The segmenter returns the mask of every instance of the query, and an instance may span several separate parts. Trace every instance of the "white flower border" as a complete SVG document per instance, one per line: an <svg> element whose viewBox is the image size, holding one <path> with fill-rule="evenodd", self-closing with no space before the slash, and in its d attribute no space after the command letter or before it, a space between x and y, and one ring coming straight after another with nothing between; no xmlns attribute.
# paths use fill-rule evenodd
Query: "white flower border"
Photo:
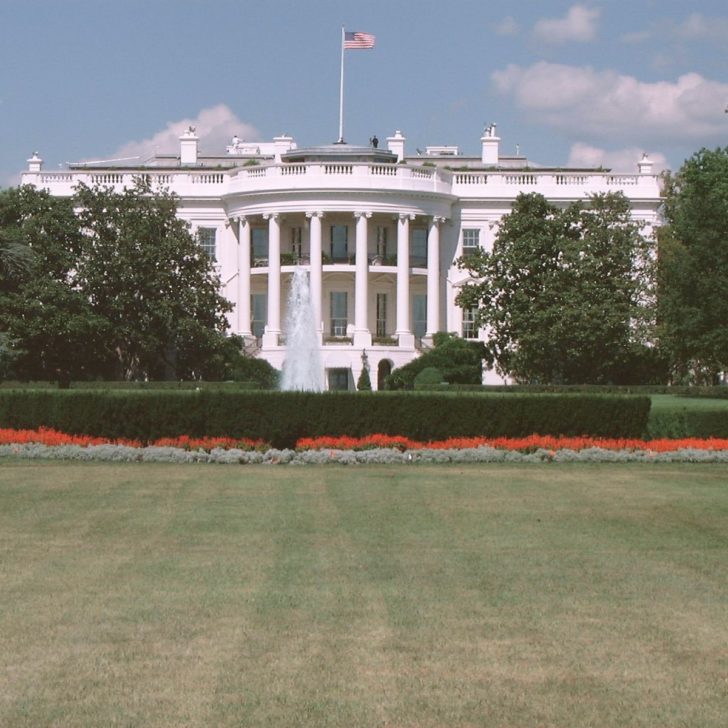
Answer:
<svg viewBox="0 0 728 728"><path fill-rule="evenodd" d="M551 463L588 462L601 463L624 462L673 463L687 462L728 463L728 450L708 450L688 448L667 452L657 452L646 450L611 450L594 447L580 450L560 449L555 451L539 449L531 453L497 449L488 446L458 449L423 449L402 451L392 448L382 448L358 451L329 449L301 451L270 449L264 452L216 448L211 451L152 446L139 448L110 444L83 446L73 445L53 446L32 443L24 444L0 445L0 457L11 457L27 459L121 462L209 463L218 464L313 465L331 464L342 465L441 463Z"/></svg>

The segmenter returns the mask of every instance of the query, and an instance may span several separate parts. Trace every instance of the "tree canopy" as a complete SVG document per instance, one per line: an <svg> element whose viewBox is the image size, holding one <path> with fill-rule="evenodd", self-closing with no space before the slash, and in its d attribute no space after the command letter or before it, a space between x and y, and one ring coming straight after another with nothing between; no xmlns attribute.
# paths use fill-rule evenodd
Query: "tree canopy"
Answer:
<svg viewBox="0 0 728 728"><path fill-rule="evenodd" d="M552 204L539 194L520 194L511 211L500 221L491 253L481 250L459 261L460 267L470 272L471 281L463 286L456 301L462 308L474 310L476 324L489 330L487 349L500 373L522 382L547 383L596 383L623 382L636 374L635 363L650 359L650 350L646 348L652 313L653 280L649 241L643 234L641 224L632 219L628 200L621 193L591 196L585 204L574 203L562 208Z"/></svg>
<svg viewBox="0 0 728 728"><path fill-rule="evenodd" d="M677 173L666 176L664 213L666 224L659 236L659 290L658 303L660 342L670 358L674 380L688 383L711 384L716 382L719 374L728 370L728 147L714 150L702 149L685 162Z"/></svg>
<svg viewBox="0 0 728 728"><path fill-rule="evenodd" d="M111 379L199 378L220 362L230 304L218 293L219 283L211 262L185 223L176 216L177 198L165 192L154 192L142 182L119 193L105 188L80 185L72 199L55 198L30 186L0 192L0 232L33 253L24 269L13 268L13 279L3 273L1 328L17 353L13 368L22 378L67 381L78 378L101 377ZM9 267L3 254L3 270Z"/></svg>
<svg viewBox="0 0 728 728"><path fill-rule="evenodd" d="M412 389L417 376L426 368L437 369L442 381L453 384L480 384L482 380L482 365L487 353L482 342L466 340L451 333L439 332L433 336L433 348L424 352L421 356L401 367L393 370L385 379L385 389Z"/></svg>

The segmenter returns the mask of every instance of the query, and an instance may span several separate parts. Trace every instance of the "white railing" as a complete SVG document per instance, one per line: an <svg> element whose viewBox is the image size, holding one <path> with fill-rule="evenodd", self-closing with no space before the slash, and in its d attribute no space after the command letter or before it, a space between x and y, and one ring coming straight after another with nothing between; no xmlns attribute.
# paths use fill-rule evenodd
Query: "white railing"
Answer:
<svg viewBox="0 0 728 728"><path fill-rule="evenodd" d="M324 174L331 175L350 175L353 173L354 165L353 164L337 163L328 163L323 165Z"/></svg>
<svg viewBox="0 0 728 728"><path fill-rule="evenodd" d="M452 181L453 194L460 192L465 196L496 194L495 187L508 188L508 194L514 194L521 189L537 188L546 195L559 195L580 196L596 192L621 190L626 191L638 187L645 189L658 187L658 179L652 175L628 174L615 174L604 172L579 172L573 173L548 171L508 172L499 170L490 172L464 171L453 172ZM473 188L487 186L491 191L486 193Z"/></svg>
<svg viewBox="0 0 728 728"><path fill-rule="evenodd" d="M225 174L220 172L218 173L195 173L190 175L190 182L193 184L221 184L225 179Z"/></svg>
<svg viewBox="0 0 728 728"><path fill-rule="evenodd" d="M285 176L290 175L303 175L307 173L307 166L304 164L289 164L281 167L281 174Z"/></svg>
<svg viewBox="0 0 728 728"><path fill-rule="evenodd" d="M137 179L142 178L153 186L164 186L180 196L205 194L216 197L250 191L300 189L334 186L343 189L388 189L417 192L421 191L477 197L495 195L514 196L521 190L537 190L546 195L580 198L593 192L622 190L635 196L641 190L653 195L659 181L654 175L620 174L601 172L474 170L449 171L440 168L394 164L319 161L289 164L276 164L246 167L222 171L180 169L176 170L145 171L77 170L23 174L23 181L48 187L54 194L71 195L75 185L80 182L90 185L98 184L119 190L133 187Z"/></svg>
<svg viewBox="0 0 728 728"><path fill-rule="evenodd" d="M125 176L123 173L94 173L90 175L91 184L105 185L103 186L122 184Z"/></svg>
<svg viewBox="0 0 728 728"><path fill-rule="evenodd" d="M456 172L454 175L454 180L456 184L473 185L487 184L488 180L488 175L480 172Z"/></svg>
<svg viewBox="0 0 728 728"><path fill-rule="evenodd" d="M628 186L637 185L641 175L632 174L634 175L625 174L627 175L607 175L607 184L611 186Z"/></svg>
<svg viewBox="0 0 728 728"><path fill-rule="evenodd" d="M397 166L390 164L385 164L381 165L375 165L371 166L370 170L372 175L379 176L377 175L386 176L396 176L397 172Z"/></svg>

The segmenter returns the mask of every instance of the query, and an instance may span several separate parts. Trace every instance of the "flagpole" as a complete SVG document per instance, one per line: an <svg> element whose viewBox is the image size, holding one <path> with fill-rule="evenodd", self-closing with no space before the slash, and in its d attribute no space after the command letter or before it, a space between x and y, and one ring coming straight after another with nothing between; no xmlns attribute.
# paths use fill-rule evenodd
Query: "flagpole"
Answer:
<svg viewBox="0 0 728 728"><path fill-rule="evenodd" d="M340 77L340 95L339 118L339 134L338 143L344 144L343 127L343 105L344 83L344 47L345 31L344 26L342 26L341 41L341 54Z"/></svg>

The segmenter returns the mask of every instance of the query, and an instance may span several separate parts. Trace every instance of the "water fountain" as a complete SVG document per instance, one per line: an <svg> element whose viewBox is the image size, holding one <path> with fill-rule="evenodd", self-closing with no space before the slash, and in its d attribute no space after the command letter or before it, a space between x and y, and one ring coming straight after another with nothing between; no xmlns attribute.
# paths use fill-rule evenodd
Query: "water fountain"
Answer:
<svg viewBox="0 0 728 728"><path fill-rule="evenodd" d="M281 390L321 391L324 389L323 369L320 355L318 337L310 293L308 273L298 265L294 271L288 300L284 331L286 338L286 356L282 371Z"/></svg>

